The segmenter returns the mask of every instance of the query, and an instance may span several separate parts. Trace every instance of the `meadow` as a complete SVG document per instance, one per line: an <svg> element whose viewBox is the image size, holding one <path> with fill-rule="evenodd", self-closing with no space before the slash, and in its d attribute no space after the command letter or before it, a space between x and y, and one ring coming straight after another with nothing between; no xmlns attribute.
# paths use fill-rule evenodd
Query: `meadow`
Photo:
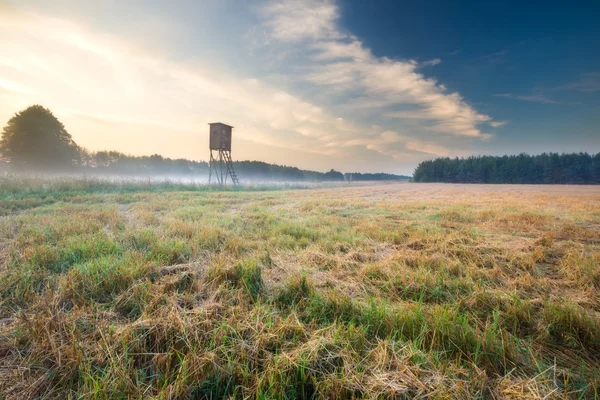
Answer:
<svg viewBox="0 0 600 400"><path fill-rule="evenodd" d="M81 179L61 180L25 179L0 177L0 399L49 398L99 399L132 398L260 398L483 398L512 399L600 397L600 186L457 185L396 183L367 185L248 187L218 191L205 186L174 183L107 182Z"/></svg>

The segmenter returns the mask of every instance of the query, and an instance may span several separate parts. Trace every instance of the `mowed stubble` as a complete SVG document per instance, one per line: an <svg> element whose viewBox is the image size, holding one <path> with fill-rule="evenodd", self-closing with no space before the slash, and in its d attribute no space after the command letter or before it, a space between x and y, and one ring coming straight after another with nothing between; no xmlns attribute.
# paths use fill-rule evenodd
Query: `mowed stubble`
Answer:
<svg viewBox="0 0 600 400"><path fill-rule="evenodd" d="M289 190L264 187L217 191L200 186L175 184L109 183L90 180L23 180L17 185L13 177L0 192L0 392L7 398L143 398L220 398L224 396L260 398L386 398L409 397L581 398L598 396L600 378L600 187L507 185L376 184Z"/></svg>

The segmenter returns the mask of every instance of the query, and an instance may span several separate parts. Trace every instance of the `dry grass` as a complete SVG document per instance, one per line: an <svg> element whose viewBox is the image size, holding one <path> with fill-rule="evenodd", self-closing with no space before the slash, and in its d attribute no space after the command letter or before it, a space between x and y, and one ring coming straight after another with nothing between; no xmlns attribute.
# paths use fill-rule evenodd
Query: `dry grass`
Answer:
<svg viewBox="0 0 600 400"><path fill-rule="evenodd" d="M11 186L0 194L0 389L3 398L387 398L594 398L600 396L600 194L599 188L406 184L290 190L210 191L202 187L92 184L28 181L26 187Z"/></svg>

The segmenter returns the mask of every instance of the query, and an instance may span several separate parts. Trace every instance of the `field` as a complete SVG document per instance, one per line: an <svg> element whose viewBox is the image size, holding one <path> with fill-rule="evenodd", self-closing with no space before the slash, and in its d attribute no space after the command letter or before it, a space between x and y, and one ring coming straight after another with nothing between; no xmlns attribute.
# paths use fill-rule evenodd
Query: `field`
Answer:
<svg viewBox="0 0 600 400"><path fill-rule="evenodd" d="M592 398L600 396L600 186L483 186L403 183L330 187L251 187L240 190L215 191L205 187L172 183L109 183L98 181L1 178L0 183L0 393L7 399L42 398L328 398Z"/></svg>

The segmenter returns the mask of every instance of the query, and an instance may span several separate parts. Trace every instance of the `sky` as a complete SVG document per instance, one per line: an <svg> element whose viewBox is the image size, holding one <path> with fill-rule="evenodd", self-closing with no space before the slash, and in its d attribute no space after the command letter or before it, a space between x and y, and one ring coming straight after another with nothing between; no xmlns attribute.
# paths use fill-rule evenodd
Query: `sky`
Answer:
<svg viewBox="0 0 600 400"><path fill-rule="evenodd" d="M342 0L139 0L129 1L31 0L0 0L0 122L2 126L17 112L35 103L47 107L63 122L76 143L90 150L115 150L134 155L160 154L172 158L208 160L208 122L223 122L234 126L233 159L257 160L309 169L410 174L420 161L442 156L496 155L522 153L600 151L600 2L529 2Z"/></svg>

